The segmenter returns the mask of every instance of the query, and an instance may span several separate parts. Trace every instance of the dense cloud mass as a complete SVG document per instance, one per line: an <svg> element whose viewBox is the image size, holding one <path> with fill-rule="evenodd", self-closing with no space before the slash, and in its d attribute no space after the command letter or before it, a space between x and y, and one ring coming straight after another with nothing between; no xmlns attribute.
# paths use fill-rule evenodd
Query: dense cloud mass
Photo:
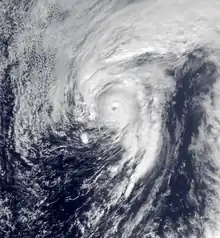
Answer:
<svg viewBox="0 0 220 238"><path fill-rule="evenodd" d="M220 42L220 2L212 0L158 0L154 1L148 0L48 0L14 1L3 0L0 5L0 237L7 238L220 238L220 114L218 108L220 104Z"/></svg>

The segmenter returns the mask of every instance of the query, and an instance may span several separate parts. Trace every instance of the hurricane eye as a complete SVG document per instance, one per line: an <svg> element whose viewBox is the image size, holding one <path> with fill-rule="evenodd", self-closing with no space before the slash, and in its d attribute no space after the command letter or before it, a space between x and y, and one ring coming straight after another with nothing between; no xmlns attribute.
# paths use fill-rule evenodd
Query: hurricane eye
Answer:
<svg viewBox="0 0 220 238"><path fill-rule="evenodd" d="M118 102L112 102L111 107L110 107L113 112L114 112L119 109L119 107Z"/></svg>

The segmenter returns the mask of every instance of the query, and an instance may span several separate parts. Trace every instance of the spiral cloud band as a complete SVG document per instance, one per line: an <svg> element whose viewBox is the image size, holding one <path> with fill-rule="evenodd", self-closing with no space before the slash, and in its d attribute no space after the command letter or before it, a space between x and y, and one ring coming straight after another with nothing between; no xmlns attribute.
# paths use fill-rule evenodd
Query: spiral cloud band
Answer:
<svg viewBox="0 0 220 238"><path fill-rule="evenodd" d="M39 237L132 238L188 237L220 238L220 164L219 160L220 148L220 114L218 108L220 101L220 49L219 41L220 33L220 2L207 0L169 0L165 1L129 0L90 1L66 0L37 0L28 2L12 3L2 2L4 25L0 32L7 40L7 44L2 42L0 99L1 107L1 164L2 194L0 198L1 224L0 237ZM8 186L14 188L7 191Z"/></svg>

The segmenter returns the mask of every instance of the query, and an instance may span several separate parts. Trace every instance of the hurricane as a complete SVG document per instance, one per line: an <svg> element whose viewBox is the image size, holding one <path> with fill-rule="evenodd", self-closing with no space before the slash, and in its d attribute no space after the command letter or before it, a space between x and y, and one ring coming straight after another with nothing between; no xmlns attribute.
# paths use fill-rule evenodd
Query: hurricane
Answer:
<svg viewBox="0 0 220 238"><path fill-rule="evenodd" d="M220 14L220 2L212 0L163 0L29 0L11 1L3 0L0 4L0 186L0 237L7 238L220 238L220 127L220 114L218 108L220 104Z"/></svg>

